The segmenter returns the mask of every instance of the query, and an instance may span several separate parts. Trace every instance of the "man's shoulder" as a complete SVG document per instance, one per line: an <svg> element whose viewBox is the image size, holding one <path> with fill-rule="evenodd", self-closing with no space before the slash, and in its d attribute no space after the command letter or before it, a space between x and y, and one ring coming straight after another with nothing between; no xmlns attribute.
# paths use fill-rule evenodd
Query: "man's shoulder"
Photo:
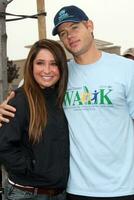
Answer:
<svg viewBox="0 0 134 200"><path fill-rule="evenodd" d="M116 63L121 65L119 66L124 65L126 65L124 66L129 65L134 67L134 61L130 59L124 57L120 55L112 53L103 52L103 56L104 60L108 60L106 61Z"/></svg>

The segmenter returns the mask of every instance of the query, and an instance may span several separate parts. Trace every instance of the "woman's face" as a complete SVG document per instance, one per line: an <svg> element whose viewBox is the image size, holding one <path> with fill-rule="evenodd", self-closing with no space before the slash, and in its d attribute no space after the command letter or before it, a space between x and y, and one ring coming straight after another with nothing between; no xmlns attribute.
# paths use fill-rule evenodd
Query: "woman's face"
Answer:
<svg viewBox="0 0 134 200"><path fill-rule="evenodd" d="M49 50L45 49L41 49L37 55L33 63L33 74L36 81L39 85L42 88L51 87L55 85L59 79L60 78L60 74L59 69L56 63L53 55Z"/></svg>

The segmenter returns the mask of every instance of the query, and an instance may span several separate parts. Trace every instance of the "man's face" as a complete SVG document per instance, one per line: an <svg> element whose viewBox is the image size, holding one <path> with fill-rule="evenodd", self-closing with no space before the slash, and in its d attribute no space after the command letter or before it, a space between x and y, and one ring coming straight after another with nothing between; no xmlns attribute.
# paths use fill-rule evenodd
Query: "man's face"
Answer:
<svg viewBox="0 0 134 200"><path fill-rule="evenodd" d="M93 40L93 26L92 22L88 20L88 21L79 22L79 23L68 22L61 24L58 28L58 32L60 39L63 43L66 49L75 56L77 56L81 55L81 54L86 52L90 47Z"/></svg>

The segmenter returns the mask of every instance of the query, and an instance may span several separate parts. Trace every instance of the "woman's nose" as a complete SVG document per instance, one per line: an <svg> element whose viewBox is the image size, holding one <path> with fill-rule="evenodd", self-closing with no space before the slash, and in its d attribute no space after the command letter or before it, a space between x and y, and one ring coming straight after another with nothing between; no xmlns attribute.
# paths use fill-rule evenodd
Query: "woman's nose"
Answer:
<svg viewBox="0 0 134 200"><path fill-rule="evenodd" d="M50 73L50 66L49 65L45 65L43 69L44 72L46 73Z"/></svg>

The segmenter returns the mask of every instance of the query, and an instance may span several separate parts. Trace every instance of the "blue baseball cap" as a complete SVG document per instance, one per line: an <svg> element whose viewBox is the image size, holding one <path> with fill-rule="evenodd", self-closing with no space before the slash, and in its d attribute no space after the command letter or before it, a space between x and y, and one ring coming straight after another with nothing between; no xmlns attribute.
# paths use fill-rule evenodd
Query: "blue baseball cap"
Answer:
<svg viewBox="0 0 134 200"><path fill-rule="evenodd" d="M71 5L72 6L66 6L60 9L57 13L54 18L54 25L55 27L53 28L52 35L54 35L58 34L58 29L59 25L60 25L65 22L80 22L85 20L86 22L89 19L87 15L86 15L84 11L79 8L75 6Z"/></svg>

